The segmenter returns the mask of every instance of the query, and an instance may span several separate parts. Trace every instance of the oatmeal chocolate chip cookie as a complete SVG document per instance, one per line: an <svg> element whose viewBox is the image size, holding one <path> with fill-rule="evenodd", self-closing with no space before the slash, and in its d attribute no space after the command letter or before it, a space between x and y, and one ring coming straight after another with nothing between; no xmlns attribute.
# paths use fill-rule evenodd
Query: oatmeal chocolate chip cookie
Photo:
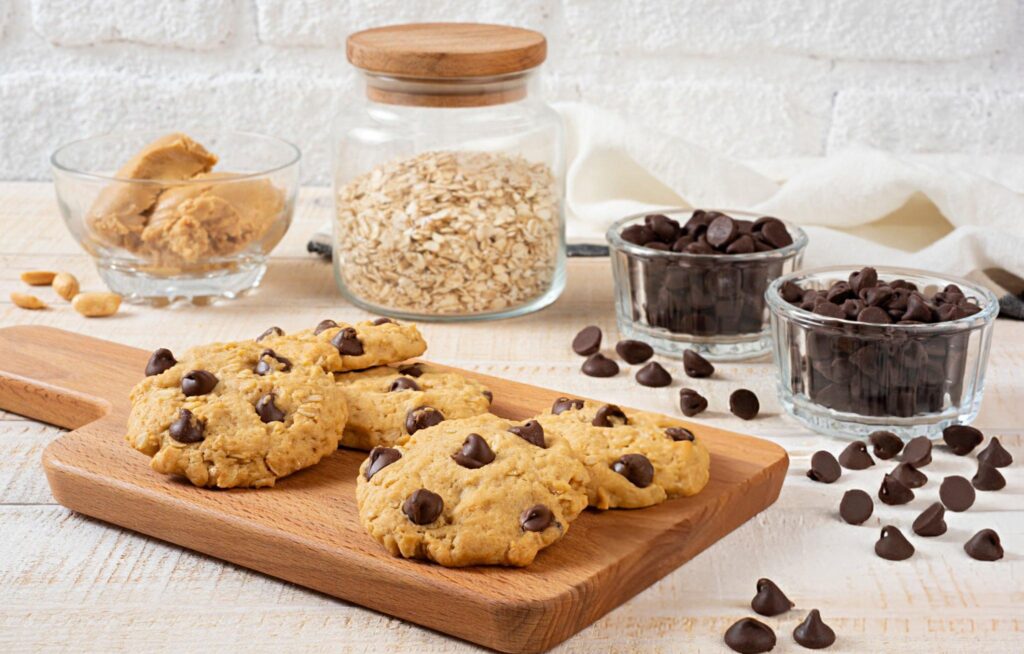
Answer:
<svg viewBox="0 0 1024 654"><path fill-rule="evenodd" d="M547 434L558 434L567 439L587 468L590 475L590 483L587 490L590 504L600 509L619 508L639 508L654 505L668 498L693 495L703 489L709 478L710 455L699 437L681 423L660 415L638 412L627 413L615 405L574 401L561 398L550 411L536 418Z"/></svg>
<svg viewBox="0 0 1024 654"><path fill-rule="evenodd" d="M315 464L335 450L347 416L346 404L331 375L317 366L297 366L260 342L217 343L191 349L178 360L167 350L157 350L146 367L147 377L134 388L126 438L132 447L152 457L151 465L157 472L186 476L194 485L219 488L272 486L278 478Z"/></svg>
<svg viewBox="0 0 1024 654"><path fill-rule="evenodd" d="M495 565L528 566L539 551L559 539L586 505L587 473L563 437L548 434L542 448L512 431L518 424L487 413L473 418L446 421L413 435L403 446L375 448L363 464L357 480L357 498L361 522L370 535L395 556L428 559L445 566Z"/></svg>
<svg viewBox="0 0 1024 654"><path fill-rule="evenodd" d="M367 369L375 366L397 363L424 353L427 345L415 324L398 322L387 319L360 322L352 325L327 319L320 322L316 327L289 334L274 334L261 338L261 343L280 352L301 364L315 364L330 372L342 372Z"/></svg>
<svg viewBox="0 0 1024 654"><path fill-rule="evenodd" d="M487 389L483 385L454 373L441 372L424 363L410 366L384 366L361 371L335 374L335 378L346 400L349 410L349 416L341 443L345 447L368 450L378 446L390 446L403 441L412 433L434 421L460 419L487 413L490 405Z"/></svg>

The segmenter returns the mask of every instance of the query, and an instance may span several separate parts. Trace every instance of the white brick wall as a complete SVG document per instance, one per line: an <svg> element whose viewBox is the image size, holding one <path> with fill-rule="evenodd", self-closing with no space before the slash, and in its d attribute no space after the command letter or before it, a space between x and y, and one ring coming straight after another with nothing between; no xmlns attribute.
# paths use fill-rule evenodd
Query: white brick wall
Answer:
<svg viewBox="0 0 1024 654"><path fill-rule="evenodd" d="M717 151L748 159L818 156L859 142L903 152L1024 153L1024 0L528 0L0 0L0 179L47 179L47 154L62 141L119 127L217 125L259 130L292 139L304 149L307 181L328 180L328 137L335 121L358 90L357 78L344 59L344 36L360 28L393 22L437 20L478 20L522 25L545 31L552 47L544 82L548 98L593 101L634 116Z"/></svg>

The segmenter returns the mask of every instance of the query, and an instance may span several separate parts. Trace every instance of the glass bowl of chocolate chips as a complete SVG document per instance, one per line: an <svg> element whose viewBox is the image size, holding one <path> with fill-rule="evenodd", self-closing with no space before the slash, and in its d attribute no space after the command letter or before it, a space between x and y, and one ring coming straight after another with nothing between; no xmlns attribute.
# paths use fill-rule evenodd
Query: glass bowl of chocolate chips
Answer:
<svg viewBox="0 0 1024 654"><path fill-rule="evenodd" d="M766 299L771 312L771 328L781 403L789 413L816 431L858 438L884 428L903 437L938 436L944 427L956 423L969 423L976 417L980 405L993 325L999 302L990 290L968 281L911 269L831 267L793 273L776 279L767 290Z"/></svg>
<svg viewBox="0 0 1024 654"><path fill-rule="evenodd" d="M619 331L623 338L645 341L660 353L671 356L692 349L711 360L741 360L766 355L771 349L765 291L774 278L798 269L808 240L803 229L777 218L741 211L675 209L629 216L613 224L607 232L616 290L616 312Z"/></svg>

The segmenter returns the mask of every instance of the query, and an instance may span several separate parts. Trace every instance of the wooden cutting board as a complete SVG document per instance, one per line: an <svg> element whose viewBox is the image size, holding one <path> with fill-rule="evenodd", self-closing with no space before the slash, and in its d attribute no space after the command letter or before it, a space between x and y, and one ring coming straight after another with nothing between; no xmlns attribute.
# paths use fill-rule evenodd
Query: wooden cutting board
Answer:
<svg viewBox="0 0 1024 654"><path fill-rule="evenodd" d="M560 643L667 574L776 501L789 464L785 450L769 442L695 423L691 426L712 452L711 481L703 493L640 511L584 512L564 539L541 553L532 566L522 569L487 567L453 569L391 557L365 534L358 521L354 495L355 477L364 452L341 450L318 465L281 480L273 489L217 491L201 489L151 471L147 458L124 444L129 389L140 379L149 352L44 326L0 328L0 408L73 430L50 445L42 458L54 497L70 509L504 652L540 652ZM494 390L494 413L520 420L547 409L559 395L574 395L460 370Z"/></svg>

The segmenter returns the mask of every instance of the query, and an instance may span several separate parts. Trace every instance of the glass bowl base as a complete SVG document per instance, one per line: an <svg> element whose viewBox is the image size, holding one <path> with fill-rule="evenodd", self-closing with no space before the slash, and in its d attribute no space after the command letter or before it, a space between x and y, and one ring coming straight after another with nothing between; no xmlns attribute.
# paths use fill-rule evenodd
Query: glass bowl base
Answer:
<svg viewBox="0 0 1024 654"><path fill-rule="evenodd" d="M689 334L673 333L663 329L649 328L620 316L617 322L620 336L624 339L640 340L649 344L661 355L679 358L685 350L694 350L706 359L714 361L741 361L755 359L771 353L771 341L769 332L731 336L698 337Z"/></svg>
<svg viewBox="0 0 1024 654"><path fill-rule="evenodd" d="M201 305L224 299L235 299L258 287L266 271L266 263L251 260L237 263L226 269L187 275L157 276L137 270L97 262L97 270L101 278L111 291L120 295L127 303L162 306L178 302L185 302Z"/></svg>

